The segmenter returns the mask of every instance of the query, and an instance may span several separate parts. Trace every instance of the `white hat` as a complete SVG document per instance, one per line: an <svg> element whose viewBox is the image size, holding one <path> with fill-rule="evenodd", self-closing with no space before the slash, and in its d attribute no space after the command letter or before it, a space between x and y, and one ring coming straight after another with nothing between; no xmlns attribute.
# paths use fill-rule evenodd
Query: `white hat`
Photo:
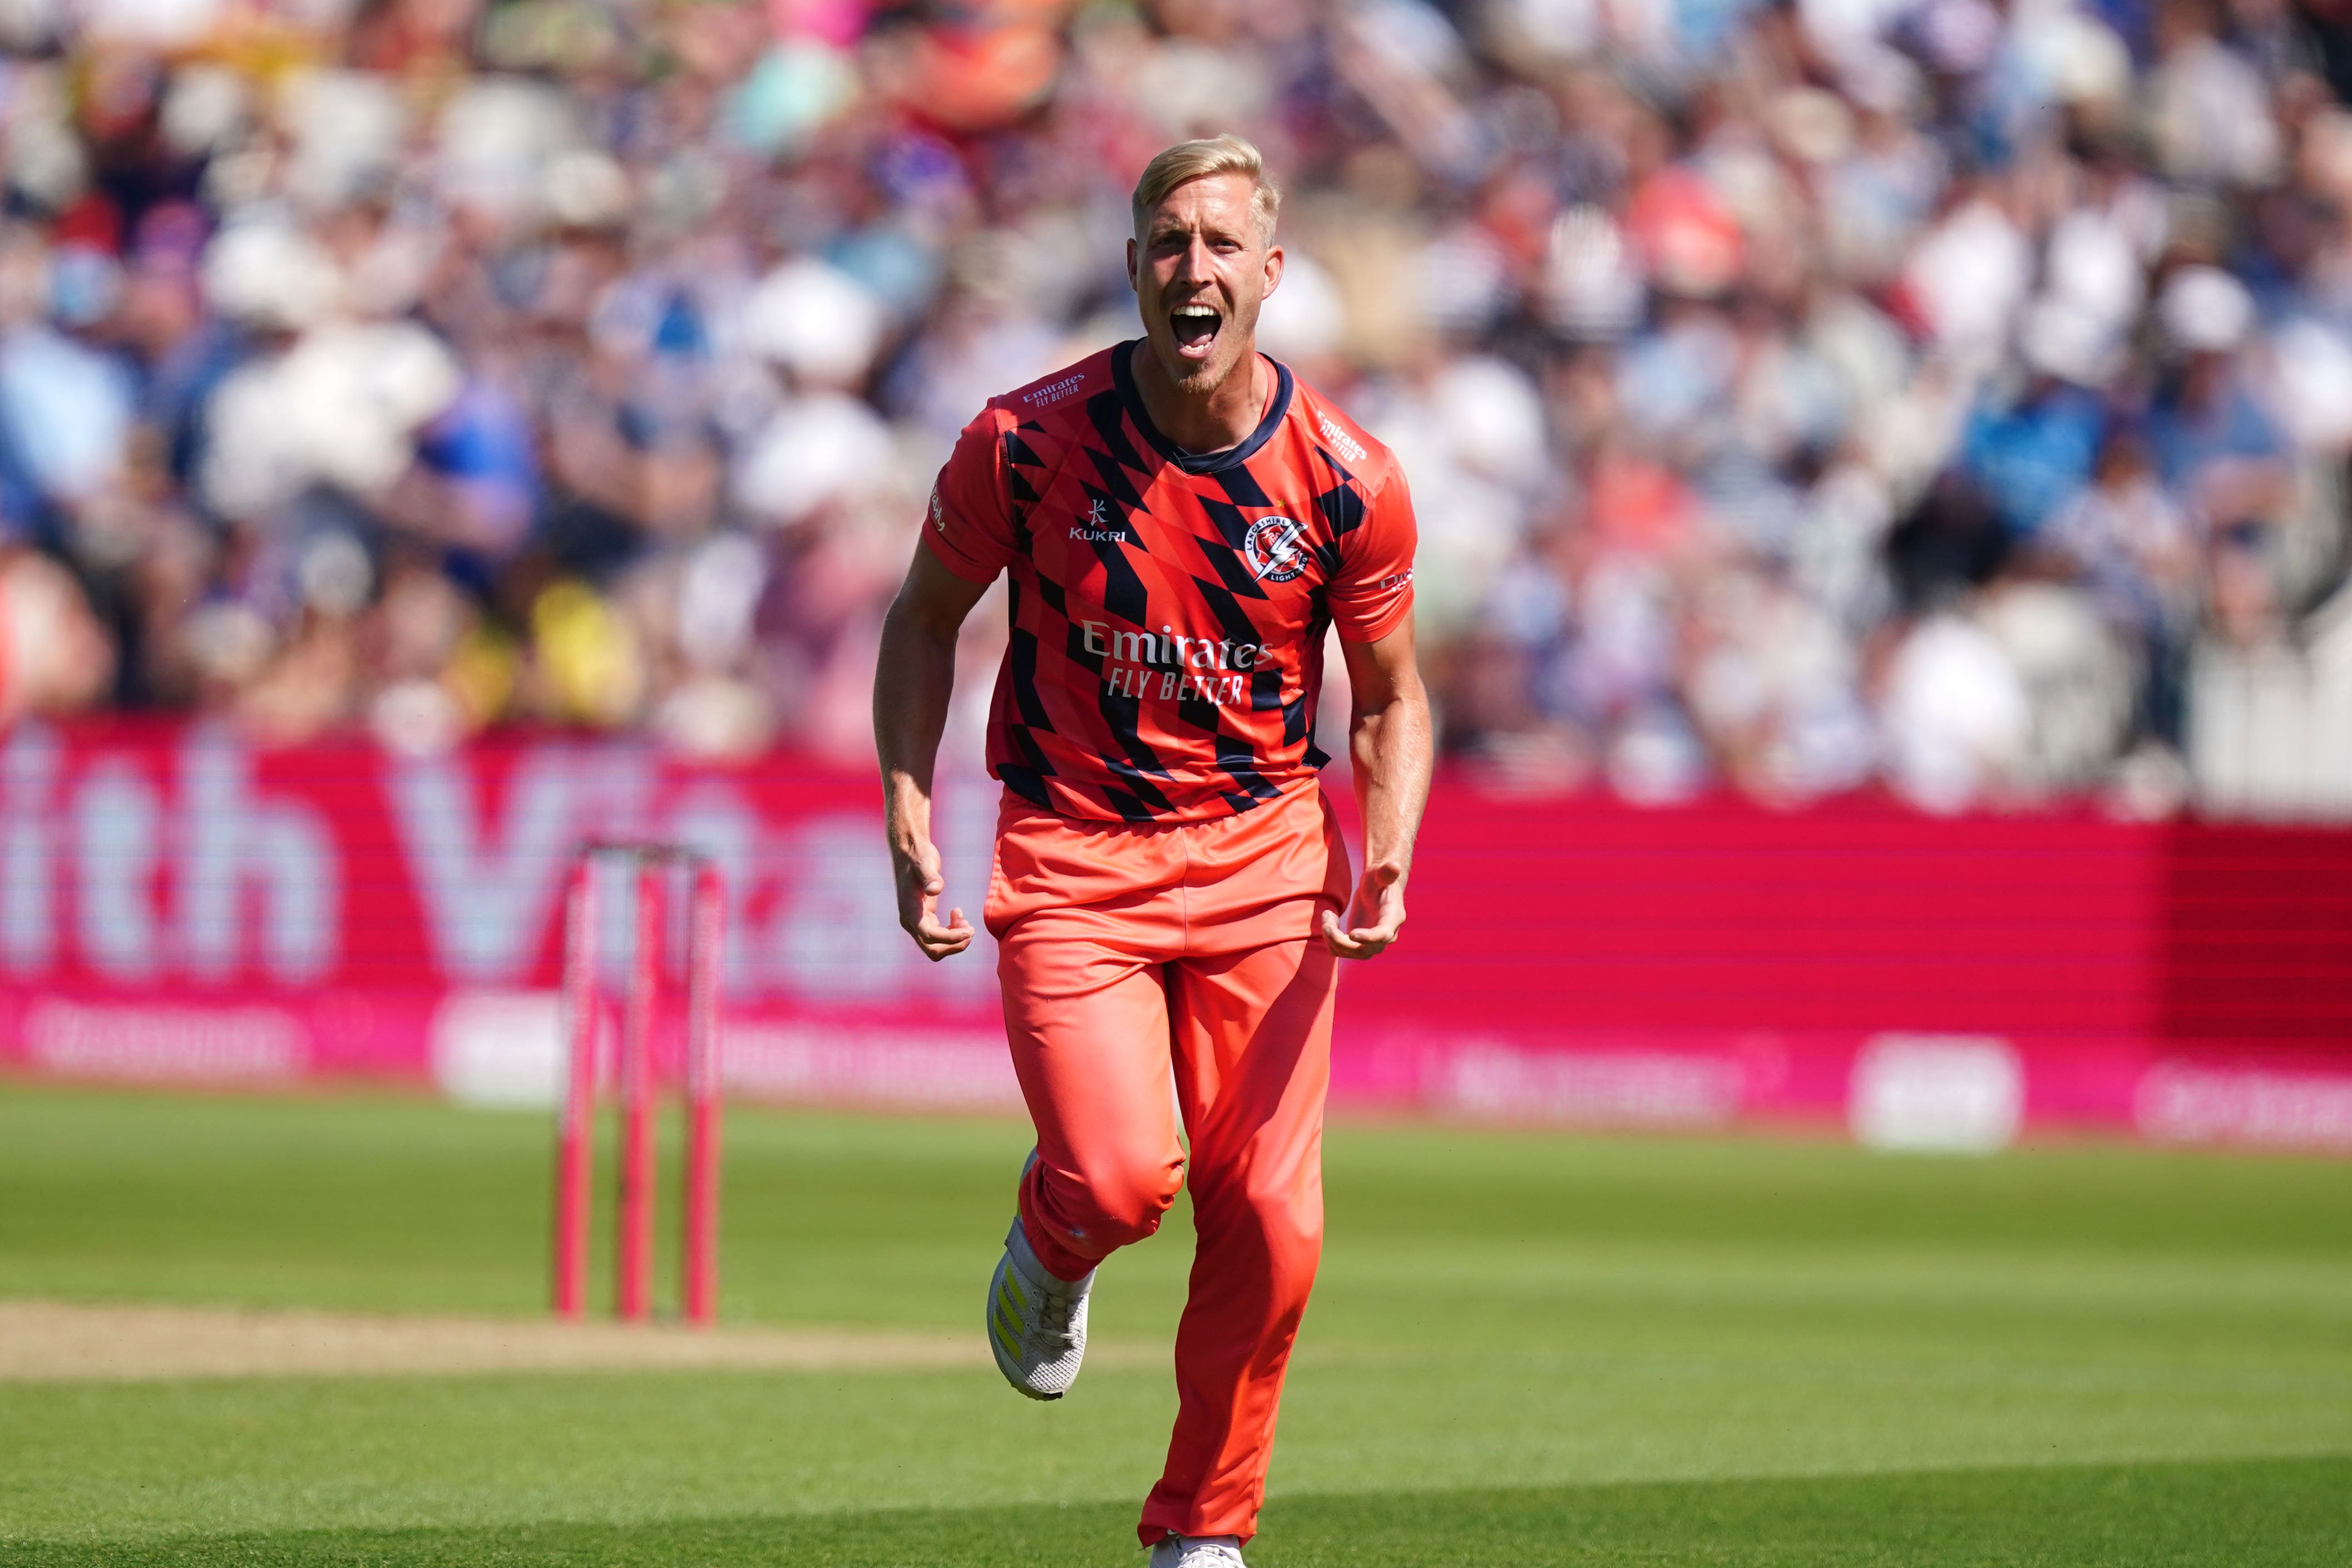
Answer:
<svg viewBox="0 0 2352 1568"><path fill-rule="evenodd" d="M300 228L278 217L261 217L228 225L208 245L203 265L204 292L215 309L232 319L262 329L298 329L316 324L335 310L344 288L341 270L330 253Z"/></svg>
<svg viewBox="0 0 2352 1568"><path fill-rule="evenodd" d="M754 350L811 383L846 388L863 381L882 344L887 315L881 300L861 282L838 267L811 256L783 262L757 285L747 304L744 329Z"/></svg>
<svg viewBox="0 0 2352 1568"><path fill-rule="evenodd" d="M2118 339L2098 315L2070 299L2045 295L2026 310L2019 329L2019 346L2027 362L2037 371L2084 387L2099 387L2110 381L2118 367Z"/></svg>
<svg viewBox="0 0 2352 1568"><path fill-rule="evenodd" d="M2193 352L2228 352L2242 345L2254 321L2254 301L2243 284L2228 273L2210 266L2193 266L2178 270L2168 281L2158 302L2158 318L2167 334L2177 346Z"/></svg>

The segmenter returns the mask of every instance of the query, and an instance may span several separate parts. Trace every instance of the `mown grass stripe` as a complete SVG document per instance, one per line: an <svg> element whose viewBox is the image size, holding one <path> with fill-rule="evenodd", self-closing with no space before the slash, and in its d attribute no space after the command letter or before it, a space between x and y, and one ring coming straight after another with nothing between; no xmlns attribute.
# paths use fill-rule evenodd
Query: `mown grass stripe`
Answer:
<svg viewBox="0 0 2352 1568"><path fill-rule="evenodd" d="M1274 1500L1249 1555L1254 1568L2334 1568L2352 1560L2352 1456L2182 1464L2018 1468L1865 1476L1294 1497ZM503 1568L646 1568L690 1562L703 1568L805 1564L834 1568L1133 1567L1130 1506L1038 1506L900 1510L799 1517L751 1515L625 1524L541 1523L478 1529L298 1531L178 1537L134 1542L0 1540L0 1563L14 1568L446 1568L493 1563Z"/></svg>

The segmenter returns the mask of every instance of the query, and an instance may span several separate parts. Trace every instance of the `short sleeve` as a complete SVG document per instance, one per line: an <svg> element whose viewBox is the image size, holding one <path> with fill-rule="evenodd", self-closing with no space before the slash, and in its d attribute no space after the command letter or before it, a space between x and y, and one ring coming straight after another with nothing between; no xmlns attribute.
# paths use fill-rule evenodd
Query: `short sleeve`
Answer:
<svg viewBox="0 0 2352 1568"><path fill-rule="evenodd" d="M1413 560L1417 541L1417 528L1408 487L1402 471L1393 468L1368 508L1364 520L1340 541L1341 569L1328 587L1328 601L1337 630L1344 640L1360 643L1376 642L1389 635L1406 621L1412 610Z"/></svg>
<svg viewBox="0 0 2352 1568"><path fill-rule="evenodd" d="M991 582L1014 558L1016 551L1003 479L1003 457L998 409L987 409L962 431L950 457L939 474L929 503L924 537L933 554L955 575L981 584Z"/></svg>

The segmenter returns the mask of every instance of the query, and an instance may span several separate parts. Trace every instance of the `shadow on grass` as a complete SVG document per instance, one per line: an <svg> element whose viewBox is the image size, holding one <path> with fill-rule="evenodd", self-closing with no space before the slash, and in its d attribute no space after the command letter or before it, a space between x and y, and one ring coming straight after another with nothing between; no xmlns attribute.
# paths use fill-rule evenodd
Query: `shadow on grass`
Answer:
<svg viewBox="0 0 2352 1568"><path fill-rule="evenodd" d="M1268 1506L1253 1568L1517 1568L1546 1564L1780 1568L2339 1568L2352 1562L2352 1455L2315 1458L1289 1498ZM0 1563L34 1568L330 1565L333 1568L1036 1568L1136 1563L1129 1507L1092 1504L667 1521L614 1525L558 1523L477 1528L312 1531L100 1542L0 1542Z"/></svg>

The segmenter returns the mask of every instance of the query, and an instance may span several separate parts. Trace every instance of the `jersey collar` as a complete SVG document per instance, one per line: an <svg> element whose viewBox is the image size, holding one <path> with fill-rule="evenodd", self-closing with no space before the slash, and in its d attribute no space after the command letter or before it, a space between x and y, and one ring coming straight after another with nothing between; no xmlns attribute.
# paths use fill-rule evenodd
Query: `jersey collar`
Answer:
<svg viewBox="0 0 2352 1568"><path fill-rule="evenodd" d="M1288 367L1267 357L1277 376L1277 387L1261 421L1247 437L1237 445L1210 454L1195 454L1179 447L1155 427L1136 388L1131 369L1131 356L1142 340L1130 340L1114 347L1111 357L1115 385L1123 404L1135 426L1163 456L1190 475L1215 474L1243 464L1262 448L1287 415L1295 385Z"/></svg>

